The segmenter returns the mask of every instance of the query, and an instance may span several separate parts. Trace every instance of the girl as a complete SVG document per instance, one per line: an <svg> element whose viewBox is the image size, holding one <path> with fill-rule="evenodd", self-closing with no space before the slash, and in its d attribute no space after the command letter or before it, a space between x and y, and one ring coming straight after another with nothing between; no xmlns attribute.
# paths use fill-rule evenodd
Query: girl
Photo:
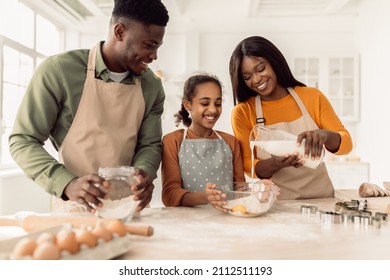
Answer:
<svg viewBox="0 0 390 280"><path fill-rule="evenodd" d="M221 207L226 203L222 201L221 192L214 189L219 182L245 182L240 146L236 138L228 133L212 130L221 115L222 111L222 85L216 76L205 74L198 74L189 78L185 81L181 108L175 115L177 127L181 122L188 128L175 130L163 137L162 180L162 201L167 206L192 206L210 203L217 209L224 211Z"/></svg>

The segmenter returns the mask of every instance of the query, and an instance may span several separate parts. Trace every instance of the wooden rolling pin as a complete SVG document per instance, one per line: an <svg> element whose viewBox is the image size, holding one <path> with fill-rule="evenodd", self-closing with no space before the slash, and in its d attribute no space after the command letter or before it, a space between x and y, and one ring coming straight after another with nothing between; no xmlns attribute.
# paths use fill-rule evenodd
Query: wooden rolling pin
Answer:
<svg viewBox="0 0 390 280"><path fill-rule="evenodd" d="M71 224L72 227L79 228L84 225L87 225L93 227L95 226L97 221L100 220L107 226L113 220L109 219L101 219L94 216L62 216L56 215L50 216L34 215L30 215L25 217L20 220L11 218L0 218L0 226L21 226L25 231L30 233L46 229L51 227L58 226L62 224ZM136 235L147 236L153 235L153 228L150 226L140 226L125 224L127 229L128 233Z"/></svg>

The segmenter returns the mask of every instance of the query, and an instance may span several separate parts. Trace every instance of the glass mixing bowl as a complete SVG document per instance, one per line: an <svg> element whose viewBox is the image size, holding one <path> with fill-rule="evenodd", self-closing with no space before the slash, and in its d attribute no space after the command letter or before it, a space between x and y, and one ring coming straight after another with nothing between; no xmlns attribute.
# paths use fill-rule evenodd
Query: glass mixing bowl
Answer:
<svg viewBox="0 0 390 280"><path fill-rule="evenodd" d="M129 166L120 166L116 167L100 167L98 173L98 174L109 182L110 186L106 188L102 186L97 186L110 195L110 199L101 199L104 207L96 208L96 212L99 217L111 219L120 219L125 220L129 219L134 215L136 206L137 206L139 201L135 201L133 198L134 194L130 187L139 183L137 176L137 168Z"/></svg>
<svg viewBox="0 0 390 280"><path fill-rule="evenodd" d="M260 181L255 182L231 182L217 185L217 188L226 194L226 200L227 204L223 207L227 209L229 214L241 217L254 217L262 215L268 211L274 203L279 192L279 188L275 185L271 184L265 184Z"/></svg>

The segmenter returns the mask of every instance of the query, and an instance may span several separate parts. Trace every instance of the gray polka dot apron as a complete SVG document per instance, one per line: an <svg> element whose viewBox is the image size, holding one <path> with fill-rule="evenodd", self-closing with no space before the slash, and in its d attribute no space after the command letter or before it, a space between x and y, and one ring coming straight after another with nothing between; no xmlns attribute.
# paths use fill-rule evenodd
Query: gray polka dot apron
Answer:
<svg viewBox="0 0 390 280"><path fill-rule="evenodd" d="M207 182L217 183L232 182L233 178L233 160L232 151L224 139L216 132L215 132L219 139L186 139L187 135L187 129L185 129L182 143L181 143L178 156L183 188L192 192L204 191Z"/></svg>

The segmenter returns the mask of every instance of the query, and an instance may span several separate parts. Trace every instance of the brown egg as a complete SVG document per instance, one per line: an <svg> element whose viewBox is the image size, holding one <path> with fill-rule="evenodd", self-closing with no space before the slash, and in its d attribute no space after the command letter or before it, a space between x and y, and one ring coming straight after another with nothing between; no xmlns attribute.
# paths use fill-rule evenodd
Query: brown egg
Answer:
<svg viewBox="0 0 390 280"><path fill-rule="evenodd" d="M99 220L96 224L96 225L92 231L92 234L96 236L98 238L100 238L107 242L111 240L112 240L112 233L109 231L108 230L104 224Z"/></svg>
<svg viewBox="0 0 390 280"><path fill-rule="evenodd" d="M43 243L45 242L49 242L56 243L56 235L54 233L46 232L42 232L44 233L40 234L36 240L37 244Z"/></svg>
<svg viewBox="0 0 390 280"><path fill-rule="evenodd" d="M77 242L81 244L81 245L84 244L91 248L96 247L97 243L97 239L95 235L93 235L91 231L90 231L85 227L83 227L76 232L76 238Z"/></svg>
<svg viewBox="0 0 390 280"><path fill-rule="evenodd" d="M113 220L107 224L107 230L114 234L114 233L120 235L118 236L123 236L127 234L127 230L125 225L119 220Z"/></svg>
<svg viewBox="0 0 390 280"><path fill-rule="evenodd" d="M11 254L11 258L17 259L33 255L33 253L37 246L37 242L30 238L26 237L18 241L13 250Z"/></svg>
<svg viewBox="0 0 390 280"><path fill-rule="evenodd" d="M33 259L38 260L57 260L61 257L61 252L57 245L51 242L47 241L48 242L44 242L40 243L34 251L33 255Z"/></svg>
<svg viewBox="0 0 390 280"><path fill-rule="evenodd" d="M76 234L70 229L62 229L57 233L56 238L56 243L60 250L63 251L67 251L72 254L78 253L80 249L80 245L77 241L76 238Z"/></svg>

